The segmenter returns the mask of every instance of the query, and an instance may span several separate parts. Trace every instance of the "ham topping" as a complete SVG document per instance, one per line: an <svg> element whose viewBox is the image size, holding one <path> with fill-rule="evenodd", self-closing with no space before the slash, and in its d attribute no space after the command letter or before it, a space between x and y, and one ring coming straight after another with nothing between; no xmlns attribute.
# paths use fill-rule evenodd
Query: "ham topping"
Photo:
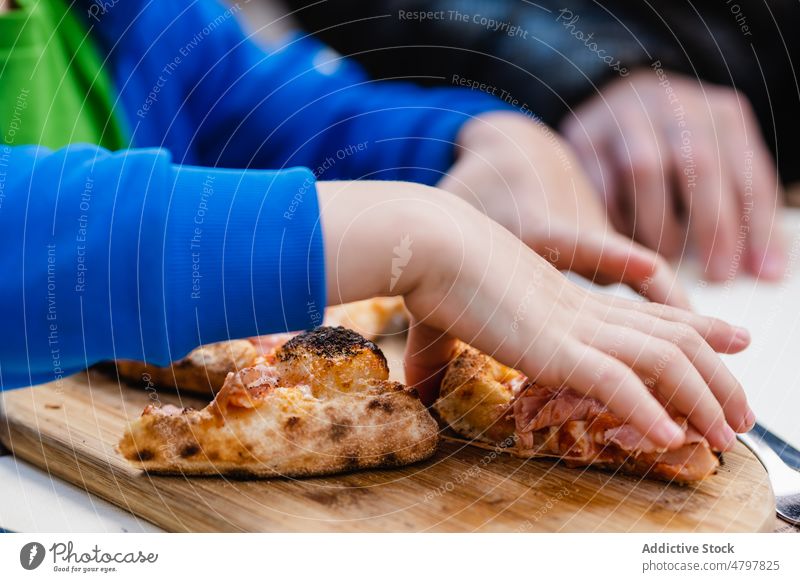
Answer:
<svg viewBox="0 0 800 582"><path fill-rule="evenodd" d="M589 420L606 411L605 406L596 399L582 396L573 390L565 387L560 388L542 387L533 384L515 400L514 407L514 412L517 431L521 433L539 430L546 427L559 426L570 420Z"/></svg>
<svg viewBox="0 0 800 582"><path fill-rule="evenodd" d="M607 429L603 434L603 440L607 443L612 443L627 451L635 451L641 453L653 453L664 451L639 432L636 428L630 425L622 425L617 427ZM705 439L700 433L684 422L683 427L686 433L685 445L702 443Z"/></svg>
<svg viewBox="0 0 800 582"><path fill-rule="evenodd" d="M571 429L581 427L582 435L572 434L577 444L587 439L601 448L606 445L614 445L624 451L634 454L658 454L665 457L665 462L680 463L685 455L691 455L691 451L664 451L643 435L632 425L624 424L596 399L584 396L567 387L556 388L534 385L527 386L514 401L513 408L517 437L522 448L531 450L535 447L532 433L548 428L566 426ZM686 445L707 444L703 436L689 425L685 418L675 418L686 432ZM588 454L586 442L576 448L582 450ZM572 421L586 421L577 424Z"/></svg>

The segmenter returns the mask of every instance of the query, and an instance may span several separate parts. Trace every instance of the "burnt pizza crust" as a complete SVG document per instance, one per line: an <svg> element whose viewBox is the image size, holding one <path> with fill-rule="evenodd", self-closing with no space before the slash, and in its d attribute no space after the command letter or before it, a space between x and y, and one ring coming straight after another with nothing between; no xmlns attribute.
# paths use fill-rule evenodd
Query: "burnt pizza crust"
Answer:
<svg viewBox="0 0 800 582"><path fill-rule="evenodd" d="M182 409L173 406L147 407L140 418L133 422L118 445L119 452L135 465L152 474L222 475L238 478L322 475L369 468L401 466L428 458L434 453L438 442L438 427L413 390L388 380L386 361L379 349L356 334L342 328L322 328L299 336L278 350L275 365L251 368L230 375L212 403L202 410ZM266 381L265 373L275 380Z"/></svg>
<svg viewBox="0 0 800 582"><path fill-rule="evenodd" d="M142 362L127 360L116 361L116 371L120 379L134 386L171 388L202 396L212 397L222 386L228 374L253 365L266 346L275 347L289 338L292 334L278 334L257 338L225 341L201 346L169 366L160 367ZM408 317L401 297L381 297L327 308L324 320L328 326L341 326L354 330L364 341L373 340L383 333L393 333L407 325ZM325 346L329 338L318 335L319 346ZM333 345L324 349L333 349Z"/></svg>
<svg viewBox="0 0 800 582"><path fill-rule="evenodd" d="M557 458L570 467L589 466L684 484L701 480L714 473L720 463L706 442L685 445L674 458L679 459L673 462L670 454L643 453L633 454L612 445L604 445L602 455L588 460L580 455L580 451L572 448L577 442L569 435L586 434L586 421L569 421L560 426L547 428L533 433L534 445L533 449L523 449L516 437L512 409L515 393L513 385L521 386L525 379L522 374L497 362L490 357L464 344L458 354L450 364L443 380L439 397L433 407L436 415L455 432L478 446L501 450L522 458Z"/></svg>

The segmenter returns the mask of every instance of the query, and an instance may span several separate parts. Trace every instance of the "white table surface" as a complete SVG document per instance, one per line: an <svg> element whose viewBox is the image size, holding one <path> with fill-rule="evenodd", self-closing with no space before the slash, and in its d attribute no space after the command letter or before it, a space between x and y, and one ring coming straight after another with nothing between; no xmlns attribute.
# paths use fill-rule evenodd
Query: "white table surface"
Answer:
<svg viewBox="0 0 800 582"><path fill-rule="evenodd" d="M138 532L162 531L156 527L77 487L70 484L10 455L0 456L0 528L18 532L99 533Z"/></svg>
<svg viewBox="0 0 800 582"><path fill-rule="evenodd" d="M725 357L727 363L743 384L760 422L794 446L800 449L800 311L800 209L792 209L786 212L785 232L790 253L790 262L784 280L775 284L758 283L742 276L731 283L711 286L704 283L690 265L680 267L680 277L698 311L717 316L748 328L754 338L751 347L743 354ZM0 527L13 531L38 532L142 532L161 530L103 500L7 454L0 453Z"/></svg>

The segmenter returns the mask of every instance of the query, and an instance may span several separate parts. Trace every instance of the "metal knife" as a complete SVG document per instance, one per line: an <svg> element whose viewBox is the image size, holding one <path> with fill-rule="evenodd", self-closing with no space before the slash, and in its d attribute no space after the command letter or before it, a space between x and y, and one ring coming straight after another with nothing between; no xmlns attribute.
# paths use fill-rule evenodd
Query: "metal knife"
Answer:
<svg viewBox="0 0 800 582"><path fill-rule="evenodd" d="M761 424L757 423L751 431L761 437L764 442L788 465L796 470L800 471L800 451L799 451L784 441Z"/></svg>
<svg viewBox="0 0 800 582"><path fill-rule="evenodd" d="M779 517L795 525L800 525L800 472L788 464L784 460L773 447L781 451L783 456L796 459L800 456L798 452L762 426L758 424L748 433L738 435L739 440L753 452L767 471L776 500L776 511Z"/></svg>

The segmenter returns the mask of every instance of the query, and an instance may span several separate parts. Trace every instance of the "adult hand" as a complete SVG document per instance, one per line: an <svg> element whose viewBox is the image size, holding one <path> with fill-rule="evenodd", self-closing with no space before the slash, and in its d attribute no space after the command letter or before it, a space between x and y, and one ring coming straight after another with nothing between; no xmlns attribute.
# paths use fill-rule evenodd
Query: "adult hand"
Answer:
<svg viewBox="0 0 800 582"><path fill-rule="evenodd" d="M622 282L650 300L687 308L689 302L666 261L655 253L615 231L609 224L600 199L584 174L570 147L554 131L520 114L503 112L483 115L465 124L458 138L459 153L456 163L437 186L459 196L499 223L559 269L572 271L601 284Z"/></svg>
<svg viewBox="0 0 800 582"><path fill-rule="evenodd" d="M782 194L773 160L764 143L756 119L746 98L730 88L706 84L659 68L635 71L632 75L614 80L565 119L561 129L568 142L574 147L594 186L604 195L610 217L616 228L664 255L673 258L685 250L688 238L698 250L708 279L718 281L735 275L739 268L766 279L777 279L783 272L785 261L779 226Z"/></svg>

